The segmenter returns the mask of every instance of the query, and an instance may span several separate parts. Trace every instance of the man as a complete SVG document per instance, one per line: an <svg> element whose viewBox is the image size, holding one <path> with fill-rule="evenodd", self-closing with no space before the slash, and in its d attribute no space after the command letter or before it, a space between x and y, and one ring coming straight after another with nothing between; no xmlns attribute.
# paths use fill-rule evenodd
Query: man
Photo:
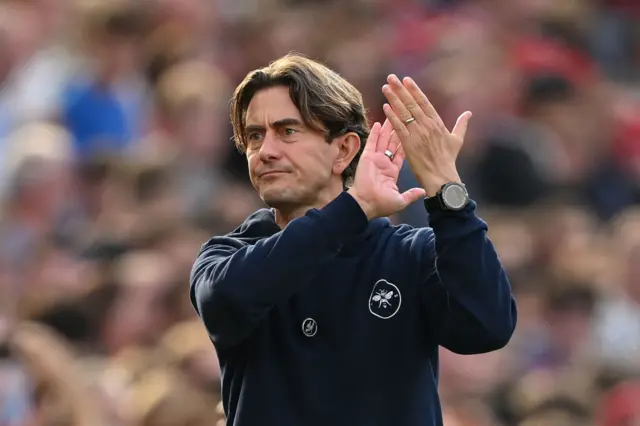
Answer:
<svg viewBox="0 0 640 426"><path fill-rule="evenodd" d="M390 103L383 108L389 120L368 127L360 92L334 72L304 57L289 55L249 74L234 92L231 115L237 145L246 152L251 182L270 209L258 210L230 235L213 238L203 246L191 274L191 298L216 347L221 365L223 402L229 425L326 426L354 425L381 426L442 425L442 417L437 391L439 345L461 354L483 353L504 347L509 340L516 324L516 307L506 275L486 234L487 225L474 215L475 207L461 184L454 164L471 114L464 113L450 134L424 95L412 80L390 76L382 90ZM416 229L406 226L393 227L386 218L426 195L432 228ZM405 156L423 187L400 194L395 182Z"/></svg>

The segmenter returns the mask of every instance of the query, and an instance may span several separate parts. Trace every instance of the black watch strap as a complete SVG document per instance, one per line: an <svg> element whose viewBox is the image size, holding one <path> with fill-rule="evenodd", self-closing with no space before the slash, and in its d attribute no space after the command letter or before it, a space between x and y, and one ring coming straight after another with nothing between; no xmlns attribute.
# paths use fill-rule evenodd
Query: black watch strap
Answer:
<svg viewBox="0 0 640 426"><path fill-rule="evenodd" d="M445 210L445 207L442 202L441 197L441 192L439 191L435 196L429 197L424 198L424 204L425 208L430 215L436 211Z"/></svg>

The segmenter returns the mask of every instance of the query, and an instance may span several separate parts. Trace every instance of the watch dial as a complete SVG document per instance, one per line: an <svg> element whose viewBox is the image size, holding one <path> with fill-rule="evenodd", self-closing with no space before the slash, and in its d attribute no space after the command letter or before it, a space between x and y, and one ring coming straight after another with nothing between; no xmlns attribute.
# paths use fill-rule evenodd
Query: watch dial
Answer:
<svg viewBox="0 0 640 426"><path fill-rule="evenodd" d="M450 185L445 191L443 195L444 202L452 209L460 209L465 206L467 201L468 197L467 193L464 187L457 185Z"/></svg>

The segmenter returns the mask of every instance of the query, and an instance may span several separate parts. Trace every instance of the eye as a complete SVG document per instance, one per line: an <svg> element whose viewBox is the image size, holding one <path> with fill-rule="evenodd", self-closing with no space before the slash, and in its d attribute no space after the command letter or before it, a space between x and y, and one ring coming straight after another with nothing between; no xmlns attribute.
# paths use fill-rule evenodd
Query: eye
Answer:
<svg viewBox="0 0 640 426"><path fill-rule="evenodd" d="M262 138L262 134L259 132L250 132L247 136L247 140L252 141L260 141Z"/></svg>
<svg viewBox="0 0 640 426"><path fill-rule="evenodd" d="M249 132L246 137L246 149L250 150L251 151L259 149L264 138L263 136L265 136L260 132Z"/></svg>
<svg viewBox="0 0 640 426"><path fill-rule="evenodd" d="M286 128L283 130L283 134L286 136L291 136L297 133L298 132L296 129L290 128Z"/></svg>

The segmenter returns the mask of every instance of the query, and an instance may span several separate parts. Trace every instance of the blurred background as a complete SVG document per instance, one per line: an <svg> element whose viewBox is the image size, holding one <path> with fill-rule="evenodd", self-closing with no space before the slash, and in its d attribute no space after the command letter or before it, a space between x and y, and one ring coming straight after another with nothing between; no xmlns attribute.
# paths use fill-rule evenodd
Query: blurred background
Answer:
<svg viewBox="0 0 640 426"><path fill-rule="evenodd" d="M450 127L465 109L474 113L459 167L512 279L520 310L518 329L509 347L494 354L463 357L442 350L441 390L447 426L630 426L640 424L640 267L640 147L640 2L636 0L314 0L0 0L0 426L197 426L225 424L219 406L219 369L215 353L188 300L188 275L197 250L210 236L230 231L261 204L248 183L245 160L233 147L227 109L231 93L247 72L293 50L328 63L362 91L373 121L383 118L381 87L388 72L415 77ZM423 208L418 204L393 220L420 226L427 224ZM402 186L415 184L408 169L402 174Z"/></svg>

